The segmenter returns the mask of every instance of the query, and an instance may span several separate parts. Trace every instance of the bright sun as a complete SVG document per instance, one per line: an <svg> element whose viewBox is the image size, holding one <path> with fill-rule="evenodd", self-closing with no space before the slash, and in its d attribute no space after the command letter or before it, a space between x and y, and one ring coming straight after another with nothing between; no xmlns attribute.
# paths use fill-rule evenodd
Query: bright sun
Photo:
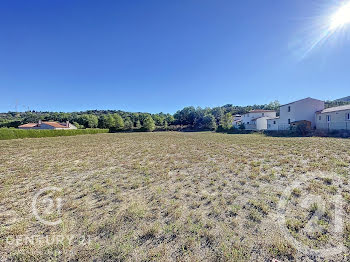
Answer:
<svg viewBox="0 0 350 262"><path fill-rule="evenodd" d="M343 27L344 26L349 23L350 23L350 2L346 4L339 8L339 10L332 15L330 21L330 29L332 30L336 30Z"/></svg>

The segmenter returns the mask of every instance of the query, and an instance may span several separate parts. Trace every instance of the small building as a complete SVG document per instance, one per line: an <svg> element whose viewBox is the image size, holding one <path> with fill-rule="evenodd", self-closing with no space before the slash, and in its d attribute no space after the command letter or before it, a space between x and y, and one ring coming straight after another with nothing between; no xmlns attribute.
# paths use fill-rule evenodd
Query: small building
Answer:
<svg viewBox="0 0 350 262"><path fill-rule="evenodd" d="M276 131L280 129L277 128L279 127L278 124L279 117L273 117L275 118L271 118L267 119L267 125L268 129L267 127L268 130L272 130Z"/></svg>
<svg viewBox="0 0 350 262"><path fill-rule="evenodd" d="M242 116L238 114L237 114L233 116L233 127L238 128L240 128L238 127L242 124L241 123Z"/></svg>
<svg viewBox="0 0 350 262"><path fill-rule="evenodd" d="M237 114L233 116L234 120L241 120L242 116L239 114Z"/></svg>
<svg viewBox="0 0 350 262"><path fill-rule="evenodd" d="M325 105L324 101L319 100L308 97L308 98L303 99L296 101L280 106L280 114L279 118L269 119L268 122L268 130L289 130L291 126L291 123L296 122L303 121L307 121L311 122L311 127L312 129L316 128L315 113L324 109Z"/></svg>
<svg viewBox="0 0 350 262"><path fill-rule="evenodd" d="M21 125L17 128L22 129L41 129L62 130L73 129L77 129L77 127L73 125L68 121L64 122L66 123L50 122L44 122L40 120L39 119L38 123L29 123Z"/></svg>
<svg viewBox="0 0 350 262"><path fill-rule="evenodd" d="M350 130L350 105L343 105L345 106L341 106L329 108L316 112L316 128L320 130Z"/></svg>
<svg viewBox="0 0 350 262"><path fill-rule="evenodd" d="M265 110L259 109L257 110L252 110L248 113L242 115L242 117L241 121L244 125L246 130L266 130L267 128L267 120L271 118L275 118L277 113L276 111L272 110Z"/></svg>
<svg viewBox="0 0 350 262"><path fill-rule="evenodd" d="M311 122L306 120L302 120L300 121L295 121L291 123L291 127L294 128L296 128L300 126L304 126L306 128L304 129L311 130L312 126Z"/></svg>

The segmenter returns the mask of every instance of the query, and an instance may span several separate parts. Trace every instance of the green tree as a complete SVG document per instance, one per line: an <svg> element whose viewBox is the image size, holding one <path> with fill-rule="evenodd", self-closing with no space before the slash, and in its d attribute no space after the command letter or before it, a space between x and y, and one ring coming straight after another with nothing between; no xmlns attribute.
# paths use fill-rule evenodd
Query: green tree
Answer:
<svg viewBox="0 0 350 262"><path fill-rule="evenodd" d="M142 126L139 120L137 120L135 124L135 128L138 129L142 128Z"/></svg>
<svg viewBox="0 0 350 262"><path fill-rule="evenodd" d="M276 101L271 102L267 105L264 106L264 109L269 110L273 110L278 111L280 107L280 105L279 101L275 100Z"/></svg>
<svg viewBox="0 0 350 262"><path fill-rule="evenodd" d="M132 130L133 128L133 123L129 117L125 119L124 124L124 129L127 130Z"/></svg>
<svg viewBox="0 0 350 262"><path fill-rule="evenodd" d="M94 128L98 127L98 120L97 116L94 115L84 114L78 118L77 122L87 128Z"/></svg>
<svg viewBox="0 0 350 262"><path fill-rule="evenodd" d="M91 128L97 128L98 126L98 120L97 116L93 115L89 115L88 120L88 127Z"/></svg>
<svg viewBox="0 0 350 262"><path fill-rule="evenodd" d="M156 114L152 115L152 117L154 121L157 126L163 126L164 120L165 118L161 112L160 114Z"/></svg>
<svg viewBox="0 0 350 262"><path fill-rule="evenodd" d="M106 128L106 120L107 116L105 115L103 115L99 117L98 126L100 128Z"/></svg>
<svg viewBox="0 0 350 262"><path fill-rule="evenodd" d="M115 126L116 126L116 119L110 114L108 114L106 121L106 128L111 128Z"/></svg>
<svg viewBox="0 0 350 262"><path fill-rule="evenodd" d="M166 114L165 121L166 121L168 125L170 125L175 121L174 116L170 114Z"/></svg>
<svg viewBox="0 0 350 262"><path fill-rule="evenodd" d="M155 128L155 124L153 119L149 114L144 120L143 124L143 128L147 131L151 131L150 132L154 130Z"/></svg>
<svg viewBox="0 0 350 262"><path fill-rule="evenodd" d="M196 117L196 109L192 106L188 107L185 107L184 109L177 111L174 115L174 117L177 123L183 125L193 125Z"/></svg>
<svg viewBox="0 0 350 262"><path fill-rule="evenodd" d="M114 121L114 126L116 129L117 130L122 130L124 127L124 122L122 118L119 114L115 113L114 115L113 113L113 117L115 122Z"/></svg>
<svg viewBox="0 0 350 262"><path fill-rule="evenodd" d="M224 130L226 130L230 129L233 125L233 117L231 113L226 113L221 120L220 124Z"/></svg>
<svg viewBox="0 0 350 262"><path fill-rule="evenodd" d="M217 126L216 124L216 120L214 116L210 114L208 114L204 116L203 121L203 128L206 129L212 130L216 130Z"/></svg>
<svg viewBox="0 0 350 262"><path fill-rule="evenodd" d="M40 118L41 120L40 116L31 112L27 112L29 113L26 113L24 120L23 118L23 123L37 123Z"/></svg>
<svg viewBox="0 0 350 262"><path fill-rule="evenodd" d="M224 116L224 110L220 107L216 107L211 110L211 113L215 118L218 125L222 120Z"/></svg>
<svg viewBox="0 0 350 262"><path fill-rule="evenodd" d="M100 116L99 121L99 125L97 125L101 128L110 128L115 126L115 120L113 116L109 114L108 115L104 115Z"/></svg>

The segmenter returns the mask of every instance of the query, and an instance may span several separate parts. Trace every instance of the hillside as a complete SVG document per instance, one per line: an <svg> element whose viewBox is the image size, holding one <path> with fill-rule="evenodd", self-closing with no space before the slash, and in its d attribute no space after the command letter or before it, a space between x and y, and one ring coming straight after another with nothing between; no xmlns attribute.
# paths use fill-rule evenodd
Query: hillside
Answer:
<svg viewBox="0 0 350 262"><path fill-rule="evenodd" d="M350 96L346 97L338 99L331 101L326 101L325 106L327 108L339 106L350 104Z"/></svg>
<svg viewBox="0 0 350 262"><path fill-rule="evenodd" d="M348 97L341 98L334 101L341 102L350 102L350 96L346 96Z"/></svg>

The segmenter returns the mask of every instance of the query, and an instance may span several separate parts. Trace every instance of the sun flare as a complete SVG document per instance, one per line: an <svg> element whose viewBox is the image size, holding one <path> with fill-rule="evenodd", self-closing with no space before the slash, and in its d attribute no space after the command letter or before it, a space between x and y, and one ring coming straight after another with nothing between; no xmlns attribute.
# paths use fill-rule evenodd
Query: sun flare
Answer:
<svg viewBox="0 0 350 262"><path fill-rule="evenodd" d="M330 22L330 28L331 30L335 30L339 29L343 27L347 24L350 23L350 2L348 2L348 3L339 8L331 17Z"/></svg>

